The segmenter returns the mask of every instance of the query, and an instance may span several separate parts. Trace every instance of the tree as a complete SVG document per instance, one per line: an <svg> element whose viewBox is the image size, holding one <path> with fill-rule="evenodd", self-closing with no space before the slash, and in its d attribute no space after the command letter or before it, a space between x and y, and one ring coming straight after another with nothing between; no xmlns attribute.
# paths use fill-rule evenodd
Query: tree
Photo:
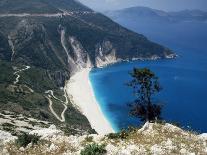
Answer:
<svg viewBox="0 0 207 155"><path fill-rule="evenodd" d="M156 75L148 69L147 68L137 69L139 68L134 68L132 73L130 73L133 79L127 85L133 88L133 92L135 96L136 99L130 104L131 108L130 113L132 116L137 117L141 119L141 121L154 121L158 119L161 119L161 114L162 106L157 104L153 103L152 98L155 94L161 91L161 89L160 85L158 81L158 77L156 77Z"/></svg>

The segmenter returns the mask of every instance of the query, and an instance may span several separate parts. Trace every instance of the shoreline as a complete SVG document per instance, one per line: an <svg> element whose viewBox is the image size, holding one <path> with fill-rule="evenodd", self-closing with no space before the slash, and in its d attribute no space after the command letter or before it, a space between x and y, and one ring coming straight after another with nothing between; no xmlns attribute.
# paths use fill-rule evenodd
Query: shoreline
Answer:
<svg viewBox="0 0 207 155"><path fill-rule="evenodd" d="M82 114L86 116L91 126L98 134L103 135L115 132L110 123L107 119L102 111L98 102L96 99L91 83L89 78L89 74L91 70L92 69L86 68L88 69L83 69L80 71L74 74L67 83L66 86L66 90L69 96L71 96L72 103L80 110Z"/></svg>

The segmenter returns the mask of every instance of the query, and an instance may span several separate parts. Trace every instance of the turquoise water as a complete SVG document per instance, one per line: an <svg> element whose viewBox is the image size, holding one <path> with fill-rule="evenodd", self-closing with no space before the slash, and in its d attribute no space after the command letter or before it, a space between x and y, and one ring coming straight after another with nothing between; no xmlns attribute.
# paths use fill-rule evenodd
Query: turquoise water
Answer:
<svg viewBox="0 0 207 155"><path fill-rule="evenodd" d="M132 92L131 88L127 87L126 84L130 80L130 76L128 73L135 67L149 67L159 77L163 90L156 98L156 100L164 104L162 116L167 121L179 123L182 127L191 128L199 132L207 132L207 57L207 51L203 48L191 48L185 44L185 46L177 46L176 42L166 43L165 38L157 38L153 36L148 36L155 40L157 40L175 51L180 56L176 59L172 60L144 61L125 62L113 65L100 69L93 69L90 74L90 79L97 99L105 115L116 131L129 126L136 126L140 125L139 120L129 116L129 110L128 103L133 100ZM189 42L189 46L193 44L193 42Z"/></svg>

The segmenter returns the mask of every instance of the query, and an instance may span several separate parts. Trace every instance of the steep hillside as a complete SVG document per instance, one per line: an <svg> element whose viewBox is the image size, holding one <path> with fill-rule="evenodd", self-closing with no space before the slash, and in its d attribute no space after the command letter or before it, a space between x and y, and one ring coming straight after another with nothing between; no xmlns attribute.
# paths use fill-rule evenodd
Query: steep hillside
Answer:
<svg viewBox="0 0 207 155"><path fill-rule="evenodd" d="M126 29L115 23L107 17L93 11L79 3L73 0L14 0L2 0L0 3L0 70L1 74L0 105L1 112L9 111L18 114L22 114L27 118L32 117L57 124L62 128L66 129L68 133L72 133L93 132L88 121L70 102L64 88L65 82L69 79L71 75L83 68L90 67L97 67L123 60L140 59L171 58L175 55L168 49L150 41L142 35L133 32ZM2 116L3 123L9 121ZM17 127L13 124L12 130ZM73 130L77 128L81 130Z"/></svg>

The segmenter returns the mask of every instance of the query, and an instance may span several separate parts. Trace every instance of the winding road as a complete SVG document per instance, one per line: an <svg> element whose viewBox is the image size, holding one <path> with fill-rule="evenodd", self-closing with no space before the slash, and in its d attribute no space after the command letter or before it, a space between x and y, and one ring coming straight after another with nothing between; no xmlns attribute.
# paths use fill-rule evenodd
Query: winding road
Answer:
<svg viewBox="0 0 207 155"><path fill-rule="evenodd" d="M18 70L15 72L14 71L14 75L16 75L17 76L14 82L13 82L15 86L19 81L20 75L19 73L26 70L30 69L30 66L25 66L25 68Z"/></svg>
<svg viewBox="0 0 207 155"><path fill-rule="evenodd" d="M65 87L64 89L64 92L65 102L55 96L54 95L53 91L51 90L47 90L45 93L49 95L45 97L47 98L49 102L49 108L55 117L61 122L65 122L65 113L67 109L68 99ZM52 106L53 104L52 99L51 101L51 97L55 99L56 100L60 101L64 107L64 109L61 114L61 119L54 110Z"/></svg>
<svg viewBox="0 0 207 155"><path fill-rule="evenodd" d="M33 14L29 13L14 13L0 14L0 18L11 17L20 17L18 18L27 17L40 17L53 18L51 17L56 18L63 18L65 16L70 16L88 25L89 26L91 26L101 30L103 30L103 28L99 26L86 21L85 20L80 18L80 16L88 14L97 14L97 12L91 11L73 11L59 10L62 12L50 14L45 13L43 14L31 13Z"/></svg>
<svg viewBox="0 0 207 155"><path fill-rule="evenodd" d="M55 117L61 122L65 122L65 113L68 107L67 106L69 101L68 100L66 89L65 87L64 89L64 93L65 101L63 101L55 96L53 91L51 90L47 90L45 93L47 94L46 98L48 99L49 103L49 108ZM50 99L53 98L58 101L61 102L64 107L64 109L61 114L61 119L54 110L52 106L53 104L52 100ZM25 68L20 69L15 72L14 71L14 75L16 75L16 78L14 82L13 83L14 85L18 84L20 76L20 73L31 68L30 66L25 66ZM30 88L28 86L28 88L31 92L35 92Z"/></svg>
<svg viewBox="0 0 207 155"><path fill-rule="evenodd" d="M8 13L0 14L0 18L3 17L55 17L70 16L82 15L89 14L96 14L96 12L90 11L73 11L59 10L62 12L56 13L42 13L44 14L39 13L41 14L35 13L30 14L32 13Z"/></svg>

